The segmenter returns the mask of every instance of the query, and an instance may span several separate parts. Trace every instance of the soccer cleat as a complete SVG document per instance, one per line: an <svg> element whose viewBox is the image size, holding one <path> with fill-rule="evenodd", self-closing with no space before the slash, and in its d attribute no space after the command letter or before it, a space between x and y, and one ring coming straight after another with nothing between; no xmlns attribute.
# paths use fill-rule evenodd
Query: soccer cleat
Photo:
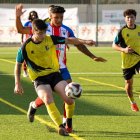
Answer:
<svg viewBox="0 0 140 140"><path fill-rule="evenodd" d="M32 107L32 103L34 102L30 102L27 114L27 119L28 117L29 122L33 122L34 121L34 117L36 110L36 109Z"/></svg>
<svg viewBox="0 0 140 140"><path fill-rule="evenodd" d="M64 126L62 125L60 125L58 130L58 134L64 136L69 136L69 135Z"/></svg>
<svg viewBox="0 0 140 140"><path fill-rule="evenodd" d="M134 104L131 104L131 107L132 111L136 111L135 112L139 111L139 109L136 103L132 103Z"/></svg>
<svg viewBox="0 0 140 140"><path fill-rule="evenodd" d="M66 125L65 129L66 128L67 133L72 133L73 132L72 127L67 127Z"/></svg>
<svg viewBox="0 0 140 140"><path fill-rule="evenodd" d="M65 125L66 130L68 133L72 133L73 129L72 131L72 118L67 118L66 121L66 127Z"/></svg>

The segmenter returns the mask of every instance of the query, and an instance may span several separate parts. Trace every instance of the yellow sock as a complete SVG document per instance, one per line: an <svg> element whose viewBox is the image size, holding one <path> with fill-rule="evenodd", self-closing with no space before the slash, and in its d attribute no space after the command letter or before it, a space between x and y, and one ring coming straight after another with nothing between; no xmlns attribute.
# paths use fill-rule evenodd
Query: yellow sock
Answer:
<svg viewBox="0 0 140 140"><path fill-rule="evenodd" d="M75 103L74 103L71 105L69 105L65 103L66 117L68 118L72 118L73 114L74 116Z"/></svg>
<svg viewBox="0 0 140 140"><path fill-rule="evenodd" d="M48 113L51 118L55 124L59 127L62 123L62 119L60 113L57 108L54 102L46 106Z"/></svg>

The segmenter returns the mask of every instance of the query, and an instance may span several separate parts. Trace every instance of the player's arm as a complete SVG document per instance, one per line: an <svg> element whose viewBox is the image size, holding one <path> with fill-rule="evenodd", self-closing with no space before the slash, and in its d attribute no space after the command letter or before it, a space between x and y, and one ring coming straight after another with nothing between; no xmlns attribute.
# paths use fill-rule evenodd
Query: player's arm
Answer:
<svg viewBox="0 0 140 140"><path fill-rule="evenodd" d="M112 47L114 50L126 53L133 53L135 51L129 46L121 47L120 44L120 43L121 42L117 41L118 37L116 37L112 45Z"/></svg>
<svg viewBox="0 0 140 140"><path fill-rule="evenodd" d="M30 34L31 32L31 28L29 27L25 27L22 25L20 17L21 17L21 15L26 11L22 12L23 6L22 4L18 4L18 6L17 4L15 8L16 12L16 26L18 33L25 34Z"/></svg>
<svg viewBox="0 0 140 140"><path fill-rule="evenodd" d="M125 53L132 53L135 51L131 48L132 47L126 44L124 39L122 35L122 30L120 30L116 36L113 42L112 47L114 50L119 51Z"/></svg>
<svg viewBox="0 0 140 140"><path fill-rule="evenodd" d="M86 40L78 38L79 41L83 44L84 44L91 46L96 45L96 42L92 40ZM86 42L87 43L85 43L85 42Z"/></svg>
<svg viewBox="0 0 140 140"><path fill-rule="evenodd" d="M88 56L95 61L100 62L106 62L107 60L101 57L98 57L96 56L88 50L88 48L84 45L76 45L77 49L83 53L84 54Z"/></svg>
<svg viewBox="0 0 140 140"><path fill-rule="evenodd" d="M24 34L21 34L21 44L23 44L23 42Z"/></svg>
<svg viewBox="0 0 140 140"><path fill-rule="evenodd" d="M14 93L21 95L23 94L23 89L21 85L20 78L21 68L22 64L18 62L16 62L15 67L14 73L15 75L15 84Z"/></svg>
<svg viewBox="0 0 140 140"><path fill-rule="evenodd" d="M16 62L14 71L15 79L15 85L14 92L17 94L22 95L23 91L23 89L21 85L21 84L20 80L21 82L20 78L21 72L22 63L24 60L22 54L21 47L18 51L17 58L16 57Z"/></svg>
<svg viewBox="0 0 140 140"><path fill-rule="evenodd" d="M60 44L69 44L78 45L82 44L86 44L90 45L89 44L91 45L95 42L92 40L90 40L90 44L87 40L84 40L80 41L80 40L74 37L69 37L67 38L56 36L51 35L51 38L53 42L55 45Z"/></svg>
<svg viewBox="0 0 140 140"><path fill-rule="evenodd" d="M65 41L66 44L71 44L78 45L83 44L93 46L91 45L95 45L95 42L92 40L84 40L72 37L68 37L70 38L66 38Z"/></svg>

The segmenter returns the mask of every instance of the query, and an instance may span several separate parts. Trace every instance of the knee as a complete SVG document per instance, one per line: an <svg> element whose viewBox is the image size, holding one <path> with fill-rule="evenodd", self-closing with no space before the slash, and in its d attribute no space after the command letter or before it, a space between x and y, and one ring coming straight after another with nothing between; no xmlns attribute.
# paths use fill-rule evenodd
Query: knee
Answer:
<svg viewBox="0 0 140 140"><path fill-rule="evenodd" d="M125 83L125 89L132 89L133 81L131 80L126 80Z"/></svg>
<svg viewBox="0 0 140 140"><path fill-rule="evenodd" d="M38 96L41 98L45 105L47 105L53 102L53 98L46 95L40 95L42 96Z"/></svg>
<svg viewBox="0 0 140 140"><path fill-rule="evenodd" d="M130 80L126 80L125 83L125 85L130 86L132 86L133 82Z"/></svg>

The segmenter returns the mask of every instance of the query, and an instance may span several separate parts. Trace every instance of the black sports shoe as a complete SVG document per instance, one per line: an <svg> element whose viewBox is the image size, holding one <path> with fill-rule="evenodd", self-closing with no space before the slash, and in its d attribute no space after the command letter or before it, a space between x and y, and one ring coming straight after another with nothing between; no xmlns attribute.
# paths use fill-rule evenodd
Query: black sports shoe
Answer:
<svg viewBox="0 0 140 140"><path fill-rule="evenodd" d="M69 135L66 130L64 126L63 125L62 123L59 127L58 132L59 135L65 136L69 136Z"/></svg>
<svg viewBox="0 0 140 140"><path fill-rule="evenodd" d="M36 109L32 107L33 102L34 101L30 102L27 114L27 119L28 117L29 122L33 122L34 121L34 117L36 110Z"/></svg>

